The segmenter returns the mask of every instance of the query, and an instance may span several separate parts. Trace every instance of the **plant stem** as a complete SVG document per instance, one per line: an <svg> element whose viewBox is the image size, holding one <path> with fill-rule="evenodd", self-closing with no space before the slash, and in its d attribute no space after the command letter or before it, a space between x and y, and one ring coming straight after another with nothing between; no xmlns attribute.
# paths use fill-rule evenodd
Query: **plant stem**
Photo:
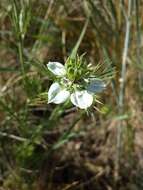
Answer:
<svg viewBox="0 0 143 190"><path fill-rule="evenodd" d="M75 126L81 119L85 113L85 111L81 112L80 114L73 122L68 128L66 132L61 135L61 136L56 143L52 146L51 150L53 151L57 149L62 146L66 141L67 143L66 139L67 141L68 137L70 134L72 130Z"/></svg>
<svg viewBox="0 0 143 190"><path fill-rule="evenodd" d="M23 44L21 40L20 42L19 40L18 45L19 58L21 66L21 71L24 78L24 81L26 76L25 73L24 65L23 52Z"/></svg>
<svg viewBox="0 0 143 190"><path fill-rule="evenodd" d="M141 36L140 21L139 10L140 2L137 0L135 0L135 8L136 16L135 14L136 18L136 31L137 35L136 33L137 48L136 55L137 53L137 61L140 66L142 64L141 55L141 50L140 52L141 48ZM139 87L142 91L143 89L143 81L142 83L143 79L143 75L142 75L143 73L141 72L140 71L138 75Z"/></svg>
<svg viewBox="0 0 143 190"><path fill-rule="evenodd" d="M85 23L80 35L77 42L74 47L71 53L70 57L73 59L75 59L77 52L82 41L86 31L89 21L89 15Z"/></svg>
<svg viewBox="0 0 143 190"><path fill-rule="evenodd" d="M126 20L126 31L124 45L122 60L122 65L121 72L120 83L119 100L118 104L119 108L119 114L123 114L124 110L124 91L125 87L126 73L127 58L128 54L129 45L130 31L130 27L131 23L130 21L132 5L132 0L129 0L128 3L128 11L127 15L124 11L124 15ZM115 166L116 168L117 176L118 178L118 174L120 165L121 147L122 148L121 142L122 138L122 127L123 121L120 121L119 125L117 129L117 149L116 162Z"/></svg>
<svg viewBox="0 0 143 190"><path fill-rule="evenodd" d="M51 10L54 3L54 0L50 0L52 1L49 1L49 5L47 9L46 13L43 20L45 21L49 21L48 20L50 13ZM31 52L32 53L32 57L33 55L39 48L41 44L41 40L39 39L37 39L34 44ZM45 30L45 26L43 23L40 28L38 36L39 35L40 36L44 31Z"/></svg>
<svg viewBox="0 0 143 190"><path fill-rule="evenodd" d="M13 9L12 12L13 17L12 17L13 19L12 20L15 30L15 35L17 42L17 46L19 59L21 67L21 74L22 72L24 87L26 83L26 76L24 66L23 51L23 44L24 38L21 32L20 25L20 17L19 19L20 11L18 10L22 9L23 4L22 3L24 2L20 1L21 5L21 7L18 7L16 0L12 0Z"/></svg>

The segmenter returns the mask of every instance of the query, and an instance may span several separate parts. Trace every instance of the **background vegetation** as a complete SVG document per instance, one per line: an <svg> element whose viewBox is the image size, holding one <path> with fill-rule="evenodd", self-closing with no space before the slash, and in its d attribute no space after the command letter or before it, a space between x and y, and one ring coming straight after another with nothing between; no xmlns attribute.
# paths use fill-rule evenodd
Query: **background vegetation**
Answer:
<svg viewBox="0 0 143 190"><path fill-rule="evenodd" d="M0 0L0 58L0 190L70 190L72 189L77 190L143 190L143 79L143 68L142 55L143 41L142 37L143 27L143 3L139 0L72 0ZM79 55L86 52L86 60L96 66L99 63L103 63L109 67L114 67L116 71L116 75L111 81L104 93L100 95L100 101L104 104L98 104L90 110L88 115L74 107L66 109L64 105L57 106L53 104L47 105L45 95L51 83L45 66L50 61L58 61L63 63L69 55L76 43L87 18L89 18L89 23L82 42L78 51Z"/></svg>

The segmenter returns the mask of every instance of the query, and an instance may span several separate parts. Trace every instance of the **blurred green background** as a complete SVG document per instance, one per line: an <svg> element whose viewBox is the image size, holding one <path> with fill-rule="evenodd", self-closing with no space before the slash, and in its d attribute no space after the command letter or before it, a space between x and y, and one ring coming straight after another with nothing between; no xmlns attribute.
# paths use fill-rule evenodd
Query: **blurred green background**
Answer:
<svg viewBox="0 0 143 190"><path fill-rule="evenodd" d="M142 58L143 39L142 35L143 29L143 2L139 0L21 0L1 0L0 3L0 190L143 190L143 63ZM64 63L76 44L87 18L89 18L89 23L82 41L78 50L78 54L86 53L85 57L88 63L95 65L100 64L115 69L115 75L111 80L106 89L98 98L103 104L96 104L95 107L91 108L88 114L74 107L66 107L62 105L47 104L47 92L50 85L51 81L46 68L47 61L56 61Z"/></svg>

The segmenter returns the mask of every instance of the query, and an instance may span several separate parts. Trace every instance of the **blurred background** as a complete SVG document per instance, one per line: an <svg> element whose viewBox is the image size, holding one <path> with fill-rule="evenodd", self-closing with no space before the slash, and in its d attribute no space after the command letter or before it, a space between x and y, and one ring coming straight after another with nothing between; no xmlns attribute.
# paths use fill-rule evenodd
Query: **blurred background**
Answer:
<svg viewBox="0 0 143 190"><path fill-rule="evenodd" d="M142 35L143 29L143 2L139 0L21 0L1 0L0 3L0 190L118 190L143 190L143 63L142 59L143 55L143 39ZM64 63L74 47L78 40L84 25L87 19L90 19L82 41L78 50L78 54L86 53L85 57L88 63L95 65L100 64L115 69L115 74L108 85L105 91L99 95L99 99L102 104L97 103L94 107L90 109L88 114L72 106L67 108L63 104L59 105L47 104L47 91L52 82L47 73L46 64L50 61L56 61Z"/></svg>

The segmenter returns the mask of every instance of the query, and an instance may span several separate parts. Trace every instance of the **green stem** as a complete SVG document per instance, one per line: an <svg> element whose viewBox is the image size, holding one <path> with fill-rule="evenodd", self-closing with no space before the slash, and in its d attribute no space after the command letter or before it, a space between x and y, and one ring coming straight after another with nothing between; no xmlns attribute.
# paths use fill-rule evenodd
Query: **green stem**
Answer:
<svg viewBox="0 0 143 190"><path fill-rule="evenodd" d="M59 139L52 147L52 150L55 150L59 148L66 142L67 142L69 136L72 130L75 126L81 119L85 113L86 112L82 112L79 117L77 117L69 127L67 130Z"/></svg>
<svg viewBox="0 0 143 190"><path fill-rule="evenodd" d="M89 17L88 17L81 32L81 33L77 42L71 53L70 57L73 59L75 59L77 52L81 43L86 31L89 21Z"/></svg>
<svg viewBox="0 0 143 190"><path fill-rule="evenodd" d="M19 40L18 45L19 59L21 67L21 74L22 72L24 87L26 84L26 75L24 65L23 52L23 44L22 40Z"/></svg>
<svg viewBox="0 0 143 190"><path fill-rule="evenodd" d="M132 4L132 0L129 0L128 3L128 12L127 14L124 9L123 12L124 10L124 14L126 21L126 31L124 45L122 60L121 76L120 80L120 84L119 101L118 103L119 107L119 113L120 115L124 113L124 92L125 88L126 72L127 61L129 45L130 33L130 28L131 22L130 20L131 16ZM118 179L118 175L120 164L121 150L122 146L121 141L122 143L122 131L123 131L122 127L123 121L120 121L119 125L117 129L117 147L116 164L116 168L117 176L116 176Z"/></svg>

